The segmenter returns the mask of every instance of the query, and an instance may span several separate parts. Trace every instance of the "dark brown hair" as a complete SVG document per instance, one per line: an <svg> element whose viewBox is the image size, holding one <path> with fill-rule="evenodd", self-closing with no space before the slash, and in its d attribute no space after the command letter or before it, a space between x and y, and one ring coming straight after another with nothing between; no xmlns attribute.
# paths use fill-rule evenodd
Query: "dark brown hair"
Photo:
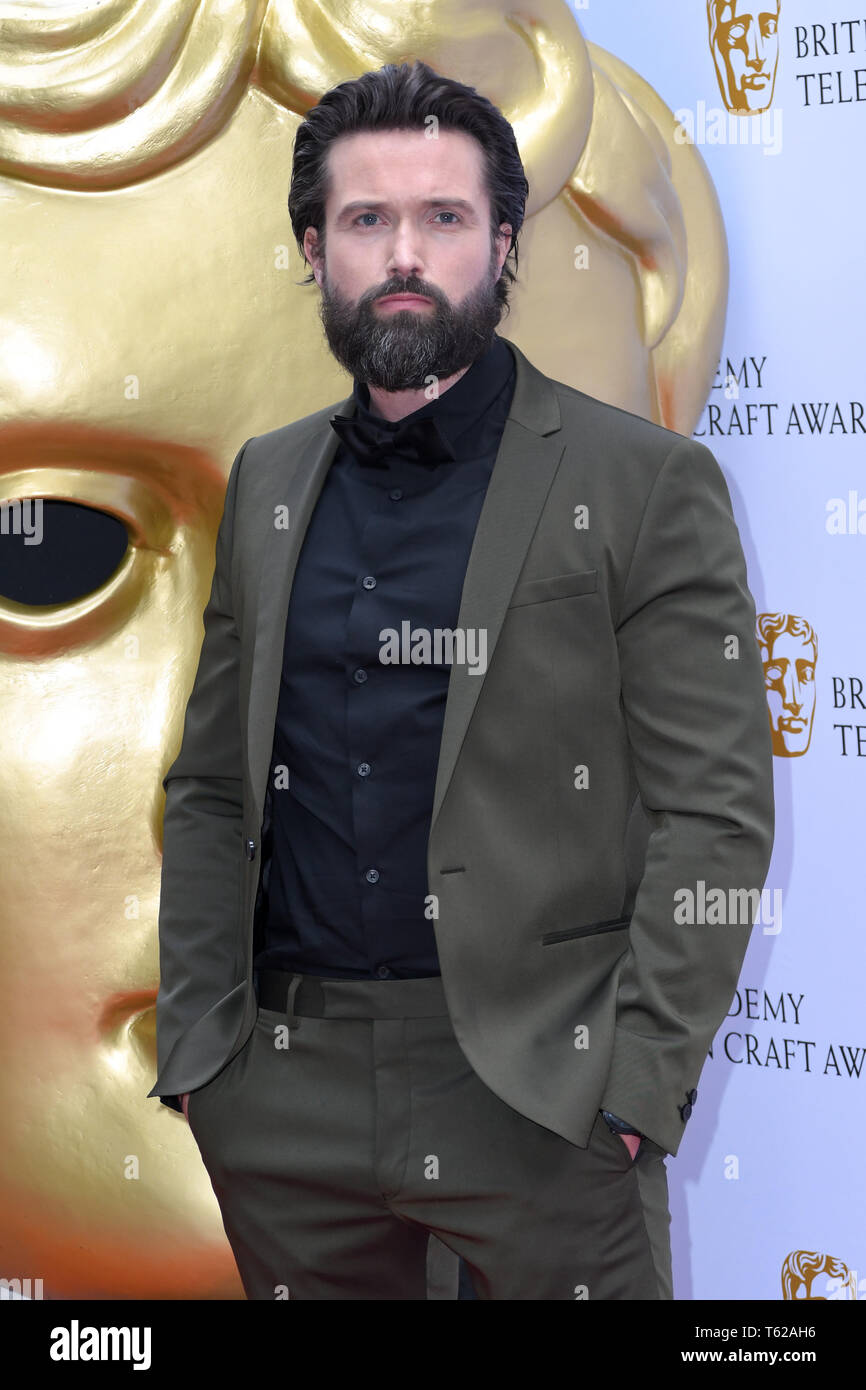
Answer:
<svg viewBox="0 0 866 1390"><path fill-rule="evenodd" d="M299 252L304 256L303 239L307 226L315 227L321 248L324 244L326 198L329 190L327 156L331 143L340 136L359 131L428 129L428 117L436 116L439 128L460 130L477 139L482 151L485 186L491 206L491 236L494 240L503 221L512 227L508 257L513 256L515 272L518 265L518 235L523 223L529 187L512 127L496 106L473 88L439 74L418 59L411 64L389 64L336 85L312 108L296 133L288 207ZM507 308L508 282L517 280L506 259L495 288L501 303ZM301 283L315 281L311 272Z"/></svg>

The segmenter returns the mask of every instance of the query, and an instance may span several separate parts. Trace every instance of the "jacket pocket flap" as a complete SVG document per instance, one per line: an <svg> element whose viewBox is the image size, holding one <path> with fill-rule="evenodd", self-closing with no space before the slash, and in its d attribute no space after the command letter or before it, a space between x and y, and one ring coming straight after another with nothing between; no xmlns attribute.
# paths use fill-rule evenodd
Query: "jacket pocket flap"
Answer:
<svg viewBox="0 0 866 1390"><path fill-rule="evenodd" d="M509 607L514 607L567 597L593 593L597 591L598 583L598 570L588 570L522 582L515 587Z"/></svg>

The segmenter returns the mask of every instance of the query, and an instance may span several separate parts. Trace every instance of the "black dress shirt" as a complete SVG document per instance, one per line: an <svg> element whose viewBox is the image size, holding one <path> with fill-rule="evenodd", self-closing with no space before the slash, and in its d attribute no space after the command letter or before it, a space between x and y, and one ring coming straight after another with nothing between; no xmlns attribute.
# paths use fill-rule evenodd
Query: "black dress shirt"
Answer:
<svg viewBox="0 0 866 1390"><path fill-rule="evenodd" d="M262 848L263 870L257 905L254 966L336 978L402 978L440 974L427 882L427 850L438 759L451 665L442 659L421 664L381 662L383 629L456 629L468 557L513 395L516 367L507 341L496 336L493 345L452 387L399 423L432 415L455 452L456 461L425 464L392 457L382 466L362 463L341 443L329 469L301 548L290 598ZM367 386L354 381L357 417L387 429L389 423L371 411Z"/></svg>

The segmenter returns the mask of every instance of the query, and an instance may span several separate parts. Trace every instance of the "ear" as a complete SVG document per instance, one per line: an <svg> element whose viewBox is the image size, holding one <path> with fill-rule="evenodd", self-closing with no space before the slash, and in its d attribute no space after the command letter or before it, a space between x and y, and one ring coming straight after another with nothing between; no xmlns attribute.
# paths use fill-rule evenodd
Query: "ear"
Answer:
<svg viewBox="0 0 866 1390"><path fill-rule="evenodd" d="M319 251L318 236L315 228L311 226L306 229L303 240L304 253L317 282L321 287L322 273L322 258Z"/></svg>
<svg viewBox="0 0 866 1390"><path fill-rule="evenodd" d="M497 280L500 276L509 251L512 228L511 224L502 223L497 234L497 254L499 265Z"/></svg>

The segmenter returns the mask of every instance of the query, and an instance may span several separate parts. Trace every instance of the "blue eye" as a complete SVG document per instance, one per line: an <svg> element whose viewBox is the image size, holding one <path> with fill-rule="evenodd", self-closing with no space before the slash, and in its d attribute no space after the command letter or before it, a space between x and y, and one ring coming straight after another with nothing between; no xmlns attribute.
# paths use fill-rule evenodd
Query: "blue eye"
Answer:
<svg viewBox="0 0 866 1390"><path fill-rule="evenodd" d="M461 220L458 215L449 210L442 210L435 215L438 217L446 216L455 220L444 225L454 225ZM364 223L362 219L369 218L378 218L379 215L372 212L367 212L359 215L355 220L355 225L361 225L370 226L370 223Z"/></svg>

